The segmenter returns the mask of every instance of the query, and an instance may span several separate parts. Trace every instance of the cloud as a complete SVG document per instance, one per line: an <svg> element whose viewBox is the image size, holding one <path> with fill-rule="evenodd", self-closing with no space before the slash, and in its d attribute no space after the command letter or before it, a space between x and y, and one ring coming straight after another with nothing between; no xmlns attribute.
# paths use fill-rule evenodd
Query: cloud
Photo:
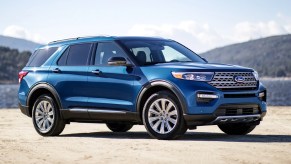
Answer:
<svg viewBox="0 0 291 164"><path fill-rule="evenodd" d="M148 24L137 24L132 27L128 32L129 35L148 36L159 36L176 40L187 46L195 51L199 52L203 52L211 49L229 44L251 40L274 35L279 35L291 33L291 21L282 15L280 13L276 16L280 19L276 21L272 20L264 22L248 22L250 21L239 22L232 27L229 27L230 29L228 33L223 33L216 30L207 23L203 23L189 20L190 21L182 21L176 24L162 24L158 25ZM284 21L279 21L284 17Z"/></svg>
<svg viewBox="0 0 291 164"><path fill-rule="evenodd" d="M288 25L282 25L276 22L277 21L259 22L254 22L256 23L249 22L245 21L247 22L241 22L235 25L234 30L233 40L236 41L247 41L247 40L260 38L275 35L286 34L288 33L290 29Z"/></svg>
<svg viewBox="0 0 291 164"><path fill-rule="evenodd" d="M13 37L20 38L33 41L35 42L42 43L46 42L39 34L35 34L30 32L22 27L14 25L9 25L11 26L6 27L3 32L3 35Z"/></svg>
<svg viewBox="0 0 291 164"><path fill-rule="evenodd" d="M210 48L214 48L215 46L223 44L221 41L222 36L218 35L218 34L215 30L211 29L210 25L206 23L200 23L193 21L183 21L177 24L165 24L159 25L143 24L139 24L135 25L129 30L128 34L134 36L134 35L145 36L160 36L162 37L174 39L191 48L196 51L200 52L208 50Z"/></svg>

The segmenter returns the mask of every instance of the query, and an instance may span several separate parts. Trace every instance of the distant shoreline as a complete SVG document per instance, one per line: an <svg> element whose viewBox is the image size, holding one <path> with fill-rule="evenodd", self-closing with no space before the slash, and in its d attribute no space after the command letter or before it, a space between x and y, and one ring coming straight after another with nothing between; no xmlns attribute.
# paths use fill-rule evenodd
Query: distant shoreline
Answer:
<svg viewBox="0 0 291 164"><path fill-rule="evenodd" d="M291 80L291 77L260 77L260 80Z"/></svg>

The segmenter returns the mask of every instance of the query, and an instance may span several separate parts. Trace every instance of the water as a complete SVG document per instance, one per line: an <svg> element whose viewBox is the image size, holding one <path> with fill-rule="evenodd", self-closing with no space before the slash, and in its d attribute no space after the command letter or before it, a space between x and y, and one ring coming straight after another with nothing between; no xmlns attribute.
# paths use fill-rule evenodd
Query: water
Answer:
<svg viewBox="0 0 291 164"><path fill-rule="evenodd" d="M17 95L18 93L18 89L19 85L0 85L0 108L17 108L18 106L18 99Z"/></svg>
<svg viewBox="0 0 291 164"><path fill-rule="evenodd" d="M291 79L263 79L262 82L267 88L267 99L268 105L279 106L291 106ZM19 85L0 85L0 108L18 108L18 103L17 94Z"/></svg>
<svg viewBox="0 0 291 164"><path fill-rule="evenodd" d="M264 85L266 86L267 90L267 99L268 105L281 106L291 106L291 79L275 79L273 80L268 79L264 80L261 80Z"/></svg>

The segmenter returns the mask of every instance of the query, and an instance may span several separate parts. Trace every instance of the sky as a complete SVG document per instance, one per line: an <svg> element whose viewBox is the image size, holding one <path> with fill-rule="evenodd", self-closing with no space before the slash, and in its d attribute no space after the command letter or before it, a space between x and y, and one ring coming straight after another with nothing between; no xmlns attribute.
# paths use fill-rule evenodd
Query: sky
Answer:
<svg viewBox="0 0 291 164"><path fill-rule="evenodd" d="M181 0L124 0L120 1L116 0L40 0L0 0L0 34L30 40L44 44L51 41L61 39L74 37L103 35L120 36L156 36L173 39L187 46L197 52L203 52L217 47L275 35L291 34L291 0Z"/></svg>

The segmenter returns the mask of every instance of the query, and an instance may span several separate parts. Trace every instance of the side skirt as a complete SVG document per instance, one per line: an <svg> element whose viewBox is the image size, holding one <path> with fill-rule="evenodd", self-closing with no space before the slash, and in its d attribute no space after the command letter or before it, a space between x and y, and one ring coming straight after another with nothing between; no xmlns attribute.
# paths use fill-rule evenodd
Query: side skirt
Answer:
<svg viewBox="0 0 291 164"><path fill-rule="evenodd" d="M141 123L138 113L121 110L109 109L95 109L89 108L91 109L83 108L72 108L70 109L61 109L61 112L63 117L66 121L73 122L94 122L98 123L113 122L133 122L139 124Z"/></svg>

